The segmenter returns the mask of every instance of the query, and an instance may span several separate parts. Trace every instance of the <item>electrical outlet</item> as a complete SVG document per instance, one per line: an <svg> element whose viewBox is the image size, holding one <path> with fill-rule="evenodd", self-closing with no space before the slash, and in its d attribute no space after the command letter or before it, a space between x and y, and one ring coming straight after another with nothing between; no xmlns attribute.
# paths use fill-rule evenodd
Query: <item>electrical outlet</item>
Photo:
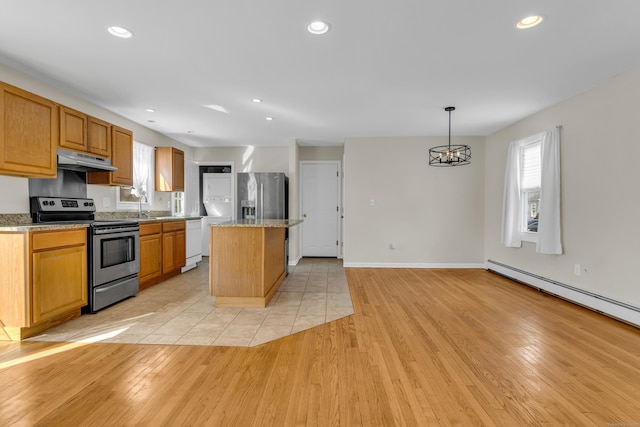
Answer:
<svg viewBox="0 0 640 427"><path fill-rule="evenodd" d="M579 264L574 264L574 273L576 276L580 276L581 274L581 265Z"/></svg>
<svg viewBox="0 0 640 427"><path fill-rule="evenodd" d="M103 207L110 207L110 198L106 197L103 197L103 201L102 203Z"/></svg>
<svg viewBox="0 0 640 427"><path fill-rule="evenodd" d="M370 206L375 206L375 199L370 199L369 202Z"/></svg>

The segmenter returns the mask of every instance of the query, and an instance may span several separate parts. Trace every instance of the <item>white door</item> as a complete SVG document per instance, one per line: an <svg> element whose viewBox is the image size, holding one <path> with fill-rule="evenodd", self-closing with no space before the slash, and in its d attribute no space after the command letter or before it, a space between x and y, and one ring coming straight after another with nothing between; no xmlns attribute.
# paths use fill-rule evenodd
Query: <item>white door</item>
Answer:
<svg viewBox="0 0 640 427"><path fill-rule="evenodd" d="M339 238L340 174L340 163L336 161L327 161L325 162L301 162L301 201L303 221L302 228L302 256L313 257L337 257L339 253Z"/></svg>

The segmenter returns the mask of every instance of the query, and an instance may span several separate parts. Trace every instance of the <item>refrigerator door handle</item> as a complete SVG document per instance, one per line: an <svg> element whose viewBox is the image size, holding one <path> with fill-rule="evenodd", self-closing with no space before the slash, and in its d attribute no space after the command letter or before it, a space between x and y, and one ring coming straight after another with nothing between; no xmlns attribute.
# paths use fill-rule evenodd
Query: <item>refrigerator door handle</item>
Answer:
<svg viewBox="0 0 640 427"><path fill-rule="evenodd" d="M264 185L262 182L260 185L260 196L261 200L260 201L261 209L260 216L260 220L264 220Z"/></svg>

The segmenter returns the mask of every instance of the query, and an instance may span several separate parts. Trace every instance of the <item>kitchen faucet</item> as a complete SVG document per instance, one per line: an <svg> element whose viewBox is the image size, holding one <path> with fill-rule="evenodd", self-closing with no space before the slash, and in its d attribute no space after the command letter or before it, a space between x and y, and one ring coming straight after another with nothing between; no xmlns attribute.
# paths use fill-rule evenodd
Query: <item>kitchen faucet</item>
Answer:
<svg viewBox="0 0 640 427"><path fill-rule="evenodd" d="M149 218L150 216L150 211L144 211L142 210L142 206L143 198L145 202L149 202L145 194L141 194L139 197L139 207L138 218Z"/></svg>

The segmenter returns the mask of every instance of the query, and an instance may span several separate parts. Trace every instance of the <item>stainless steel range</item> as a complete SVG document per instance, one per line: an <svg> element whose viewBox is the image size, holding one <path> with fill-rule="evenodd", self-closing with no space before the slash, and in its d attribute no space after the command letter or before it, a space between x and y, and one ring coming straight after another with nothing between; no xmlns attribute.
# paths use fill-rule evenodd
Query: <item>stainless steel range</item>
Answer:
<svg viewBox="0 0 640 427"><path fill-rule="evenodd" d="M31 197L31 214L33 223L88 223L88 288L88 305L86 311L94 313L101 309L134 295L138 292L139 254L139 222L134 220L95 221L95 205L93 199L83 198L41 197Z"/></svg>

